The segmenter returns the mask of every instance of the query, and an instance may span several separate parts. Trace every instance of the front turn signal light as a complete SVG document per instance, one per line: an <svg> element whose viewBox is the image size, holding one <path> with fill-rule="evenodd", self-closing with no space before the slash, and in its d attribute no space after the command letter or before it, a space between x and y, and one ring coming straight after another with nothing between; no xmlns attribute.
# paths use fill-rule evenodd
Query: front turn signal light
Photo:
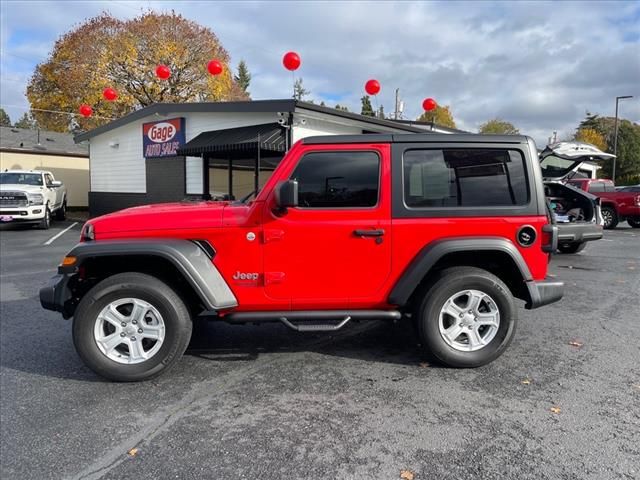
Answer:
<svg viewBox="0 0 640 480"><path fill-rule="evenodd" d="M65 256L62 261L61 266L72 266L76 264L77 258L74 256Z"/></svg>

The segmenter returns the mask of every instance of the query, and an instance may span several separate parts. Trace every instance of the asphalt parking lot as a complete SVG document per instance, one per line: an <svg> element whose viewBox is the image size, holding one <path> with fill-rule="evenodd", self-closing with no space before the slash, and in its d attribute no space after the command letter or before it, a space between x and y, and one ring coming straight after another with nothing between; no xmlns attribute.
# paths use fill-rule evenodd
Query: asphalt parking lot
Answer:
<svg viewBox="0 0 640 480"><path fill-rule="evenodd" d="M515 340L503 356L486 367L472 370L443 369L421 354L408 324L357 324L334 334L298 334L279 325L235 326L211 323L196 333L186 357L166 375L144 384L107 383L85 368L73 349L70 322L40 308L37 291L53 273L59 260L78 238L79 224L49 244L45 242L71 224L66 221L47 231L0 227L0 379L1 477L6 479L99 478L395 479L406 469L417 479L631 479L640 477L640 231L623 224L580 254L555 256L549 271L566 282L566 297L559 303L534 311L520 310L520 321Z"/></svg>

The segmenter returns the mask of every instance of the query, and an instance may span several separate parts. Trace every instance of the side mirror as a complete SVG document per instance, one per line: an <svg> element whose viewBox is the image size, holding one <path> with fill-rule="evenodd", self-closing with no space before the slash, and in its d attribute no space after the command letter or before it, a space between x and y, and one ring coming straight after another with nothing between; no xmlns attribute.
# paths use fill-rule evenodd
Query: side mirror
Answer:
<svg viewBox="0 0 640 480"><path fill-rule="evenodd" d="M62 185L62 181L59 181L55 180L51 183L51 187L55 188L63 186Z"/></svg>
<svg viewBox="0 0 640 480"><path fill-rule="evenodd" d="M275 194L275 199L276 205L280 210L284 210L289 207L298 207L298 184L297 180L288 180L280 182L276 187Z"/></svg>

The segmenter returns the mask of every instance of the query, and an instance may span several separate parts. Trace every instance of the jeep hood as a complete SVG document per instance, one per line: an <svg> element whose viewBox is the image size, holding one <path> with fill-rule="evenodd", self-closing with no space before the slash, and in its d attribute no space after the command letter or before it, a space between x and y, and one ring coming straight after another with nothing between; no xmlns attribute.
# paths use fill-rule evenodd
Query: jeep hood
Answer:
<svg viewBox="0 0 640 480"><path fill-rule="evenodd" d="M583 162L588 161L607 160L615 157L615 155L603 152L596 147L590 144L579 142L558 142L547 146L540 154L540 163L544 180L564 180L571 174L577 170Z"/></svg>
<svg viewBox="0 0 640 480"><path fill-rule="evenodd" d="M172 231L188 229L206 229L222 227L223 211L229 202L211 201L200 201L194 202L186 201L185 202L145 205L126 209L95 218L88 221L93 225L95 233L98 239L102 236L115 237L114 233L137 232L149 232L151 236L155 236L159 230Z"/></svg>

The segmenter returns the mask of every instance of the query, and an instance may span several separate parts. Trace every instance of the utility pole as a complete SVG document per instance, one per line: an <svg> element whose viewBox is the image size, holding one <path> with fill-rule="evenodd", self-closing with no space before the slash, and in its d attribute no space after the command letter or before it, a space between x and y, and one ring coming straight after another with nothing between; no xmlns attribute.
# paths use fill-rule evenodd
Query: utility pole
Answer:
<svg viewBox="0 0 640 480"><path fill-rule="evenodd" d="M395 93L395 101L394 116L394 120L398 120L399 110L399 88L396 88Z"/></svg>
<svg viewBox="0 0 640 480"><path fill-rule="evenodd" d="M620 99L628 99L634 97L629 95L630 96L620 96L616 97L615 117L614 130L614 150L613 154L614 154L613 162L612 175L612 179L615 185L616 166L617 152L618 128L618 104Z"/></svg>

